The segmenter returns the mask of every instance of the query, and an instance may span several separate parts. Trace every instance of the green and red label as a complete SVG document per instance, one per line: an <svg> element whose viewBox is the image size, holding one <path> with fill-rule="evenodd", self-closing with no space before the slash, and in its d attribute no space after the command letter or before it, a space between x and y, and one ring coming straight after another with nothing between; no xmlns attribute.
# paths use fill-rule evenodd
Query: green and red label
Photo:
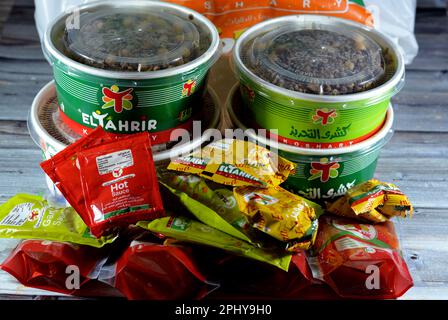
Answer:
<svg viewBox="0 0 448 320"><path fill-rule="evenodd" d="M241 75L241 85L240 91L243 99L244 116L248 118L252 127L277 131L276 135L270 134L278 138L279 142L299 147L318 149L329 149L349 146L365 140L377 133L383 126L390 101L390 98L379 101L363 101L331 103L327 102L323 103L297 99L281 95L264 87L258 85Z"/></svg>
<svg viewBox="0 0 448 320"><path fill-rule="evenodd" d="M287 189L304 197L317 201L328 201L343 195L351 188L358 184L373 178L376 167L380 149L363 154L354 154L350 156L345 155L343 159L323 157L315 157L315 160L310 162L308 156L300 156L280 151L279 155L297 164L295 173L289 177L283 186Z"/></svg>
<svg viewBox="0 0 448 320"><path fill-rule="evenodd" d="M64 122L79 134L86 135L98 126L102 126L107 131L117 133L134 133L148 131L152 134L152 144L169 142L171 131L180 128L190 130L193 116L200 111L202 95L204 91L207 68L198 68L187 74L181 74L166 78L139 80L126 80L101 78L83 74L74 75L67 71L65 65L55 64L54 69L57 95Z"/></svg>

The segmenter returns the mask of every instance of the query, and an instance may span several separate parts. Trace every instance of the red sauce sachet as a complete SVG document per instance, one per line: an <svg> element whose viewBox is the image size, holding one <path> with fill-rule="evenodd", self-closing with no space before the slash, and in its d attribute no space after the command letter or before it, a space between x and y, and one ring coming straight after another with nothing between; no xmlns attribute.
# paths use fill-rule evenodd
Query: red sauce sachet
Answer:
<svg viewBox="0 0 448 320"><path fill-rule="evenodd" d="M90 229L92 234L97 237L113 232L118 228L133 224L142 220L151 220L164 216L164 212L156 175L155 167L152 155L150 137L147 132L131 135L119 136L105 132L101 127L87 135L40 165L53 181Z"/></svg>
<svg viewBox="0 0 448 320"><path fill-rule="evenodd" d="M75 210L84 219L82 212L85 212L85 203L80 179L79 178L79 168L77 162L77 154L85 149L113 141L117 139L117 135L107 133L102 127L98 127L87 136L83 137L67 147L62 151L58 153L50 159L45 161L40 164L41 167L61 192L69 203Z"/></svg>
<svg viewBox="0 0 448 320"><path fill-rule="evenodd" d="M78 157L82 189L86 203L85 223L91 228L92 234L100 236L105 230L118 226L125 226L143 220L151 220L164 216L164 211L158 185L155 167L153 161L149 134L146 132L119 139L114 142L88 149L78 153Z"/></svg>

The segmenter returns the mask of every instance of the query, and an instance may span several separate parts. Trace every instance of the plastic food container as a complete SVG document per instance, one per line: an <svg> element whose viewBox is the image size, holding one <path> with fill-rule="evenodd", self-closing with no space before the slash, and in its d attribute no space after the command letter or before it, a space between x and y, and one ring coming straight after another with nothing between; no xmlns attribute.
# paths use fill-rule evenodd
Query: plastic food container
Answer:
<svg viewBox="0 0 448 320"><path fill-rule="evenodd" d="M279 140L283 143L299 147L321 149L349 146L365 140L374 135L383 127L391 97L398 93L404 82L404 66L402 54L395 44L379 32L357 23L337 18L313 15L300 15L283 17L266 21L247 30L237 41L233 56L235 71L239 79L245 117L250 120L250 126L272 130L278 130Z"/></svg>
<svg viewBox="0 0 448 320"><path fill-rule="evenodd" d="M71 14L66 13L59 16L49 25L44 38L44 51L52 63L58 99L63 121L79 134L85 134L100 124L108 131L119 133L131 133L146 131L157 134L156 144L168 142L171 131L177 128L191 129L192 118L200 111L201 100L205 91L206 77L210 68L219 57L220 45L218 32L210 21L194 11L183 7L162 2L150 1L102 1L76 7Z"/></svg>
<svg viewBox="0 0 448 320"><path fill-rule="evenodd" d="M381 148L389 141L393 134L392 127L394 118L393 107L389 105L385 122L383 126L376 134L360 143L347 147L331 149L313 149L301 148L281 143L274 139L257 134L256 130L246 130L246 134L251 140L278 151L279 155L293 162L297 165L295 174L289 177L283 186L287 189L302 196L318 202L329 201L346 193L349 188L373 178ZM250 128L241 112L243 101L238 88L235 86L227 103L227 109L235 126L244 130Z"/></svg>
<svg viewBox="0 0 448 320"><path fill-rule="evenodd" d="M59 108L56 96L56 89L54 81L51 81L38 93L33 102L28 120L28 129L33 140L41 149L43 153L43 160L47 160L81 137L81 136L65 125L60 116ZM190 141L184 142L172 142L168 144L153 146L153 157L157 166L166 166L171 158L191 152L205 143L211 138L211 132L207 133L208 129L217 127L220 117L220 111L218 107L216 94L208 88L200 105L201 111L196 117L202 121L201 126L205 133L197 137L192 136ZM53 183L49 177L46 177L47 184L51 194L60 202L65 202L65 200Z"/></svg>

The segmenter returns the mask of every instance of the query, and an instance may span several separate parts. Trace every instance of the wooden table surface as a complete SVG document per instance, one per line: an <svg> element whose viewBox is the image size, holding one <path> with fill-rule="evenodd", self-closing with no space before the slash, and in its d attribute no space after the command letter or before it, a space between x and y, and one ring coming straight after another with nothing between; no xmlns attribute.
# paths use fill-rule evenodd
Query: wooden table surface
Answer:
<svg viewBox="0 0 448 320"><path fill-rule="evenodd" d="M448 299L448 75L448 18L444 11L420 11L417 16L416 30L420 51L413 64L407 67L406 86L394 100L396 118L395 127L396 133L381 155L376 175L379 179L396 183L409 195L416 208L413 219L396 223L405 257L416 285L402 298L407 299ZM19 192L39 193L45 190L45 181L39 166L41 153L28 134L26 121L34 95L52 78L51 68L43 57L33 18L33 9L29 2L16 0L16 4L4 26L3 35L0 41L0 203ZM6 286L17 288L7 293L36 295L43 293L18 286L4 273L0 273L0 290ZM0 241L0 257L2 248L6 241Z"/></svg>

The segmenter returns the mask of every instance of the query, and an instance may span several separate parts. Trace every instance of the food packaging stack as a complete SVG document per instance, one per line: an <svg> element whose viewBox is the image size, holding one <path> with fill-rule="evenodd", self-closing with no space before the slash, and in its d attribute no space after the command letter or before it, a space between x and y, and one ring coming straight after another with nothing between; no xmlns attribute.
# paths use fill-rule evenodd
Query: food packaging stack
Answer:
<svg viewBox="0 0 448 320"><path fill-rule="evenodd" d="M122 297L130 299L254 298L321 299L331 298L386 299L401 297L414 283L402 255L391 218L411 216L413 208L408 198L394 185L373 179L379 153L391 137L394 115L390 100L402 87L404 80L404 62L399 49L386 37L368 27L338 18L315 15L285 16L257 24L242 33L233 50L233 68L239 82L230 92L226 106L235 127L246 130L249 139L225 138L209 141L212 135L206 129L218 127L220 108L213 90L207 88L208 71L220 56L219 30L207 19L191 9L162 2L131 1L124 3L97 2L78 6L78 26L72 26L67 12L54 19L44 36L44 51L53 66L54 80L42 89L33 102L28 123L31 136L43 151L42 169L45 173L51 196L18 194L0 207L0 237L25 239L0 266L24 285L82 297ZM78 285L67 286L66 268L76 265L81 275ZM203 134L196 136L192 133L194 120L200 120ZM176 144L186 133L189 139L184 144Z"/></svg>
<svg viewBox="0 0 448 320"><path fill-rule="evenodd" d="M53 66L56 91L59 103L61 120L72 130L81 135L85 135L100 125L108 132L124 134L149 131L154 145L169 143L172 139L171 134L176 129L192 130L192 120L201 113L202 101L206 92L206 79L209 70L219 57L219 38L217 30L209 20L190 9L161 2L139 2L136 1L120 5L88 4L78 7L79 28L66 22L70 17L69 12L53 20L46 33L44 41L44 51Z"/></svg>
<svg viewBox="0 0 448 320"><path fill-rule="evenodd" d="M237 41L233 55L234 67L240 82L239 87L235 88L228 102L228 109L235 124L244 128L267 129L266 143L275 145L281 155L297 164L297 171L287 182L287 188L308 198L319 201L331 200L344 194L346 190L373 177L380 151L391 137L394 114L389 100L402 88L404 81L404 64L401 52L388 38L374 30L356 23L333 17L303 15L277 18L259 24L246 31Z"/></svg>
<svg viewBox="0 0 448 320"><path fill-rule="evenodd" d="M85 4L77 8L79 28L69 23L72 13L65 13L55 18L48 28L43 41L43 51L53 66L54 80L41 90L34 101L28 123L30 134L43 151L44 159L48 159L67 146L100 126L110 133L124 134L149 132L157 165L166 164L170 156L194 150L208 140L207 135L196 134L193 138L193 121L201 124L200 131L217 127L220 116L220 111L215 92L206 86L208 72L220 55L219 35L214 25L203 16L187 8L160 2L135 2L113 6L102 3ZM181 147L173 148L186 132L191 134ZM49 179L48 184L53 193L59 200L64 201Z"/></svg>

